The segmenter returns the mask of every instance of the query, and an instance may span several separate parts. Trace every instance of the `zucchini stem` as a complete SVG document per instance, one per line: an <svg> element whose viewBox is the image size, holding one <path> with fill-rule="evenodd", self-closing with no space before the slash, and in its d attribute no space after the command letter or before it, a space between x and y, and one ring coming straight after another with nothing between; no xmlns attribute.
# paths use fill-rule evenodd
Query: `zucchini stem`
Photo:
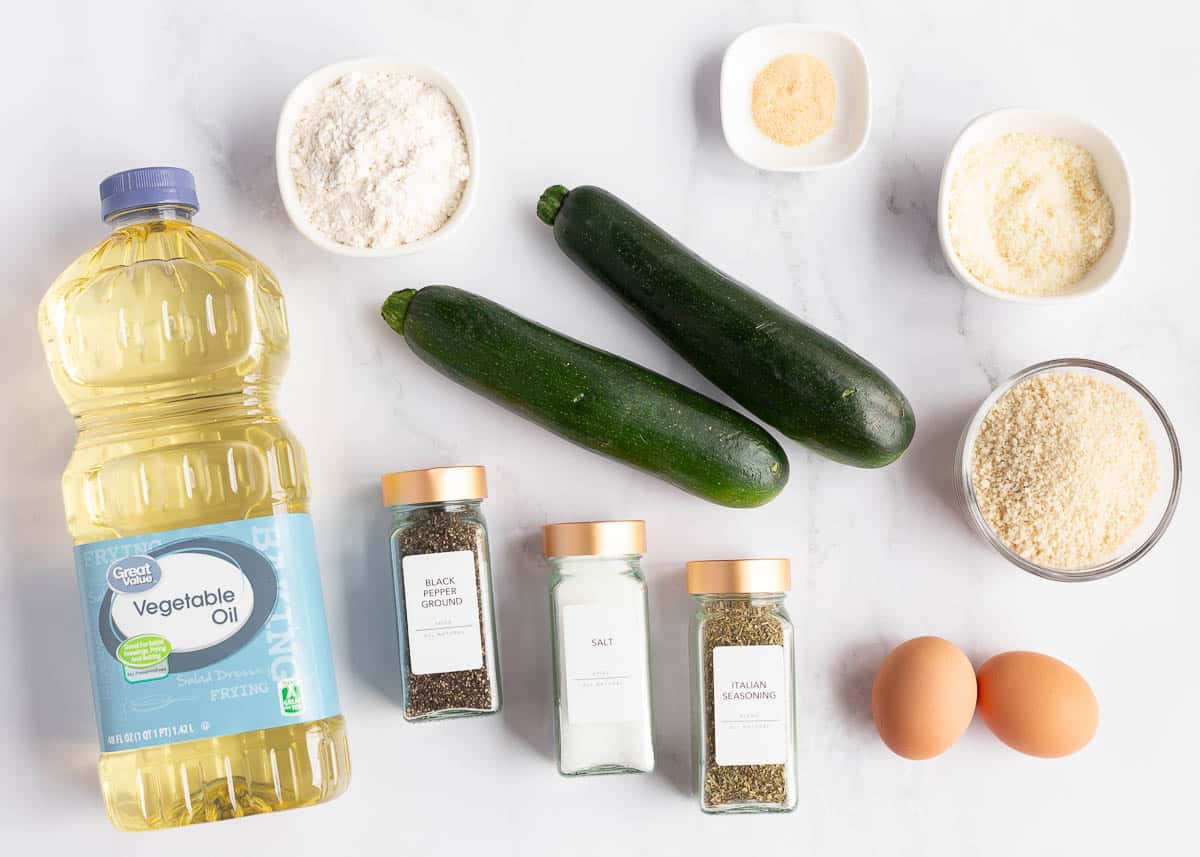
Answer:
<svg viewBox="0 0 1200 857"><path fill-rule="evenodd" d="M404 335L404 323L410 302L417 293L416 289L405 289L393 292L384 302L381 312L382 317L394 331L401 335Z"/></svg>
<svg viewBox="0 0 1200 857"><path fill-rule="evenodd" d="M553 226L558 213L569 191L564 185L553 185L545 190L539 199L537 206L537 216L548 225Z"/></svg>

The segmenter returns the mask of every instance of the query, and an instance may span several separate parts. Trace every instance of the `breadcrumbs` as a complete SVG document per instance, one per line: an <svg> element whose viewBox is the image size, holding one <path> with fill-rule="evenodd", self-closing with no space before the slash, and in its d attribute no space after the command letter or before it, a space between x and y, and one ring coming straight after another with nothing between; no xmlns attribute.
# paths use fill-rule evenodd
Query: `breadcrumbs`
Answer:
<svg viewBox="0 0 1200 857"><path fill-rule="evenodd" d="M972 147L951 181L948 224L953 250L968 271L987 286L1010 293L1044 296L1068 292L1098 260L1107 247L1114 230L1114 209L1102 186L1092 156L1085 148L1071 141L1046 135L1014 133Z"/></svg>
<svg viewBox="0 0 1200 857"><path fill-rule="evenodd" d="M1131 396L1110 384L1081 373L1043 373L1026 379L1005 394L986 415L974 445L971 470L972 483L981 513L998 538L1020 556L1049 568L1070 569L1092 566L1111 557L1140 527L1157 487L1157 451L1140 408Z"/></svg>

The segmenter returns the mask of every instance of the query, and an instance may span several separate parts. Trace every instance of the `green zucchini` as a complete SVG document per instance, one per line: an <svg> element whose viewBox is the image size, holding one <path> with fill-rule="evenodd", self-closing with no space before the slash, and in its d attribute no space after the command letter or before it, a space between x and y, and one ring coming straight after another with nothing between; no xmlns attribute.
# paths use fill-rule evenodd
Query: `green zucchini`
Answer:
<svg viewBox="0 0 1200 857"><path fill-rule="evenodd" d="M735 411L665 377L615 355L592 348L521 317L480 296L446 285L396 291L383 304L382 316L421 359L450 378L575 443L644 470L705 499L730 507L756 507L774 498L787 482L789 470L785 453L765 429Z"/></svg>
<svg viewBox="0 0 1200 857"><path fill-rule="evenodd" d="M583 186L570 191L558 184L544 191L537 206L538 217L551 226L558 245L576 264L609 289L703 375L756 416L789 437L834 460L859 467L881 467L897 459L909 445L915 430L915 417L905 396L883 373L848 348L704 261L617 197L597 187Z"/></svg>

